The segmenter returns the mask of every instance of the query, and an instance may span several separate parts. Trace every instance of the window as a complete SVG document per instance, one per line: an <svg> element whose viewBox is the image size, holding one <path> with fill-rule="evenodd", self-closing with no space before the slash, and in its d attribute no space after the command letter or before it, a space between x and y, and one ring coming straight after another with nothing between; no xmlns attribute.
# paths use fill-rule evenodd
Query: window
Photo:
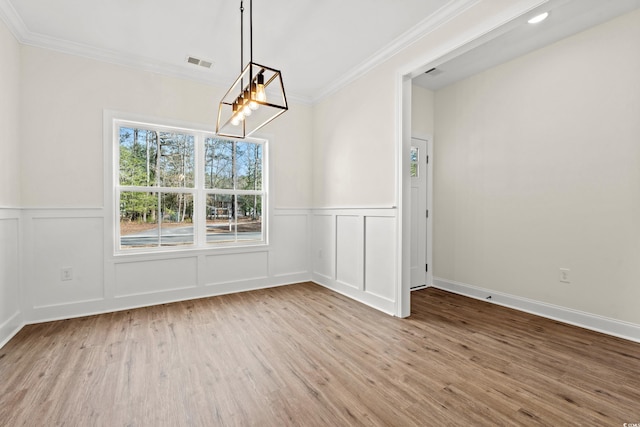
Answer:
<svg viewBox="0 0 640 427"><path fill-rule="evenodd" d="M116 226L118 245L117 251L154 250L189 248L207 248L243 244L265 244L265 233L263 221L266 192L264 186L264 141L220 138L210 133L122 121L115 121L117 153L115 173Z"/></svg>
<svg viewBox="0 0 640 427"><path fill-rule="evenodd" d="M410 152L410 177L415 178L419 177L419 148L417 147L413 147L412 145Z"/></svg>

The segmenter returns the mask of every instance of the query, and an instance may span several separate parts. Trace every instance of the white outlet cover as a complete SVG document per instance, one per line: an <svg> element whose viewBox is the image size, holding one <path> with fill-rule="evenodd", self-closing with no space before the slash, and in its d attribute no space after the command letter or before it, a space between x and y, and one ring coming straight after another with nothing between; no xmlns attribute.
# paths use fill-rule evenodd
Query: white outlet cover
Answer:
<svg viewBox="0 0 640 427"><path fill-rule="evenodd" d="M72 274L73 276L72 268L62 268L61 271L61 280L64 281L68 281L72 280Z"/></svg>

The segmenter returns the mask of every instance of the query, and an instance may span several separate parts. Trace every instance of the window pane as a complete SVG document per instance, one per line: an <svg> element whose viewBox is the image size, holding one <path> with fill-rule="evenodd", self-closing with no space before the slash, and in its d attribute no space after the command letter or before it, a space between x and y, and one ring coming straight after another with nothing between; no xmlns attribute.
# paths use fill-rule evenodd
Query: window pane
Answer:
<svg viewBox="0 0 640 427"><path fill-rule="evenodd" d="M419 177L419 168L418 164L419 160L419 148L417 147L411 147L410 156L410 175L413 179L415 176L415 178Z"/></svg>
<svg viewBox="0 0 640 427"><path fill-rule="evenodd" d="M246 190L262 190L262 144L258 144L249 142L240 141L236 143L236 164L237 178L237 189Z"/></svg>
<svg viewBox="0 0 640 427"><path fill-rule="evenodd" d="M157 156L157 133L153 131L124 127L119 128L119 142L120 146L119 155L120 160L119 169L119 179L120 185L137 186L152 186L156 185L156 176L155 159Z"/></svg>
<svg viewBox="0 0 640 427"><path fill-rule="evenodd" d="M237 207L237 240L245 240L260 241L263 239L262 234L262 196L254 195L245 195L241 196L238 196Z"/></svg>
<svg viewBox="0 0 640 427"><path fill-rule="evenodd" d="M411 147L410 152L410 161L413 162L418 162L419 148L417 147Z"/></svg>
<svg viewBox="0 0 640 427"><path fill-rule="evenodd" d="M120 244L121 248L155 247L158 243L158 193L136 192L122 192L120 195L119 207L120 205Z"/></svg>
<svg viewBox="0 0 640 427"><path fill-rule="evenodd" d="M214 138L206 138L205 143L205 188L210 189L234 189L233 174L233 141L225 140Z"/></svg>
<svg viewBox="0 0 640 427"><path fill-rule="evenodd" d="M159 185L165 187L187 187L192 188L194 184L194 136L176 133L159 132L160 146L160 159L152 159L152 164L157 168L159 177Z"/></svg>
<svg viewBox="0 0 640 427"><path fill-rule="evenodd" d="M193 210L193 198L191 194L177 193L163 193L161 196L161 207L162 213L160 246L190 245L194 243Z"/></svg>
<svg viewBox="0 0 640 427"><path fill-rule="evenodd" d="M235 219L234 196L230 195L216 195L207 195L206 211L206 239L207 243L217 243L235 241Z"/></svg>
<svg viewBox="0 0 640 427"><path fill-rule="evenodd" d="M182 245L194 243L193 218L193 199L192 194L174 193L122 192L120 198L120 248L133 248ZM158 203L160 203L160 211L158 211Z"/></svg>

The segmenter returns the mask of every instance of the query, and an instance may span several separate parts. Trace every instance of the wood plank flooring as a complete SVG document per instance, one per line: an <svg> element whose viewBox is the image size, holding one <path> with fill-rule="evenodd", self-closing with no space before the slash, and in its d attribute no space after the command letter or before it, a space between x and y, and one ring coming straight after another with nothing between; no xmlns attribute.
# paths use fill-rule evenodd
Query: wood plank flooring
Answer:
<svg viewBox="0 0 640 427"><path fill-rule="evenodd" d="M498 425L599 426L621 426L625 423L640 423L640 345L431 288L412 293L412 316L407 319L393 318L319 286L307 283L289 286L28 326L0 350L0 426L345 426L494 426Z"/></svg>

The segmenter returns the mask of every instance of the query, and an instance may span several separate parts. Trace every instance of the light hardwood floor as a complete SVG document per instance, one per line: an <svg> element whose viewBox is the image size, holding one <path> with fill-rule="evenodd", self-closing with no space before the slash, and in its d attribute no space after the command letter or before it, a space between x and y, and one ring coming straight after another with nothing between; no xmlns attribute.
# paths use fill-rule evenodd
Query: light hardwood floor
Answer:
<svg viewBox="0 0 640 427"><path fill-rule="evenodd" d="M346 426L357 425L422 426L567 425L623 427L623 423L640 423L640 345L435 289L428 289L412 293L412 316L406 320L390 317L312 283L302 284L28 326L0 350L0 426L203 426L226 425L289 426Z"/></svg>

